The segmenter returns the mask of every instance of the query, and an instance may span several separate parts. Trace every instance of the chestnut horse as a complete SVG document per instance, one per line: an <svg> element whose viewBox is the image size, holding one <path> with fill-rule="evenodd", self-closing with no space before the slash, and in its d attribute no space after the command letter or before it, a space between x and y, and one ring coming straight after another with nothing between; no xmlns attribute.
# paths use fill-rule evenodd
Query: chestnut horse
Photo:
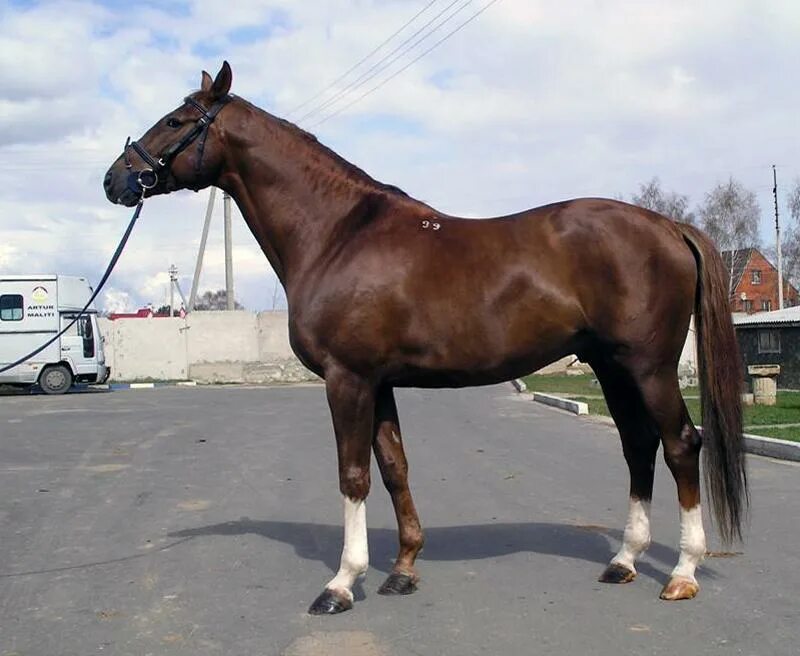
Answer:
<svg viewBox="0 0 800 656"><path fill-rule="evenodd" d="M680 557L660 597L671 600L692 598L699 590L694 571L706 552L699 486L699 453L705 445L705 474L715 519L724 540L739 536L747 504L740 396L742 372L729 309L726 275L718 252L702 232L647 210L616 201L592 198L566 201L491 220L469 220L446 215L371 177L332 152L303 130L229 94L233 74L226 61L214 80L203 71L201 87L136 141L129 144L107 172L104 185L109 201L132 207L142 197L216 185L234 197L248 225L286 290L291 345L299 360L324 379L337 445L340 490L344 506L344 544L339 571L309 608L310 613L336 613L353 607L352 585L369 566L365 503L370 487L370 458L373 451L398 518L399 552L391 573L378 592L407 595L417 588L415 560L423 544L423 534L407 481L407 468L393 391L395 387L457 387L493 384L524 375L566 355L575 354L594 369L617 426L630 473L629 513L621 547L599 579L607 583L625 583L636 577L635 562L650 542L649 513L657 449L663 443L665 460L676 481L681 520ZM703 438L694 427L679 390L677 367L693 311L696 319L702 399Z"/></svg>

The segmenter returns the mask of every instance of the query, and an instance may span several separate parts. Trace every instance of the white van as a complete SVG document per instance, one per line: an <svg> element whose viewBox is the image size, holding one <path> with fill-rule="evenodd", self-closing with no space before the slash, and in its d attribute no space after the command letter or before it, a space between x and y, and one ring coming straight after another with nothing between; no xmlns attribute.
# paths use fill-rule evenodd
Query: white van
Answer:
<svg viewBox="0 0 800 656"><path fill-rule="evenodd" d="M0 368L36 349L64 328L83 308L92 294L92 289L85 278L55 275L0 276ZM90 307L86 314L66 333L40 353L20 365L0 374L0 384L27 386L38 384L48 395L65 393L75 382L101 383L107 381L110 371L106 366L102 338L98 330L96 308Z"/></svg>

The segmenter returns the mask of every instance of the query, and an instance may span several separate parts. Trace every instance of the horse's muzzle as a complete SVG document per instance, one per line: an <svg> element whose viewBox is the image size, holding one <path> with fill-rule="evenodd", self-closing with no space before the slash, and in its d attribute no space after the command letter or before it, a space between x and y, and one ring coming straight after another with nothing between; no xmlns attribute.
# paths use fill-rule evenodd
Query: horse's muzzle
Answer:
<svg viewBox="0 0 800 656"><path fill-rule="evenodd" d="M142 197L146 191L154 188L158 183L159 179L157 173L151 169L147 168L140 171L130 171L127 177L125 191L129 191L136 196L137 200Z"/></svg>
<svg viewBox="0 0 800 656"><path fill-rule="evenodd" d="M141 198L143 193L143 189L138 181L139 174L127 171L121 174L118 170L116 173L113 169L107 172L104 178L103 185L107 199L114 204L121 204L128 207L135 205Z"/></svg>

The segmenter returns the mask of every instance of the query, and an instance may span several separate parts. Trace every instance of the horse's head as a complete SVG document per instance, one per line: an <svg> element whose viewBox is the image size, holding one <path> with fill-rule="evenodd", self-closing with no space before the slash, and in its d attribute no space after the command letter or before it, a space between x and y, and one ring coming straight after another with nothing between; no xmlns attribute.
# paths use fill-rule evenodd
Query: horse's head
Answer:
<svg viewBox="0 0 800 656"><path fill-rule="evenodd" d="M137 141L131 142L129 137L120 156L110 167L104 179L105 192L110 202L134 206L142 197L168 193L181 189L199 190L211 184L218 174L223 162L223 145L217 129L213 125L217 115L231 99L229 95L232 78L231 67L225 61L215 79L203 70L200 90L186 97L178 108L164 116Z"/></svg>

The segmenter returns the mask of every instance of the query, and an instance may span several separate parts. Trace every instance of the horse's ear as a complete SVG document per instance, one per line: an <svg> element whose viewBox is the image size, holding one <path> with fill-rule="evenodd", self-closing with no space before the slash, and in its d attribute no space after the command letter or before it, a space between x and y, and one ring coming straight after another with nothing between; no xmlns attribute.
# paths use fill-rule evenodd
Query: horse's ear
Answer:
<svg viewBox="0 0 800 656"><path fill-rule="evenodd" d="M229 93L232 82L232 71L230 66L227 61L224 61L221 68L216 77L211 87L211 95L216 99L221 99Z"/></svg>
<svg viewBox="0 0 800 656"><path fill-rule="evenodd" d="M201 83L201 91L208 92L211 88L213 83L213 79L211 77L209 73L203 70L201 76L202 74Z"/></svg>

